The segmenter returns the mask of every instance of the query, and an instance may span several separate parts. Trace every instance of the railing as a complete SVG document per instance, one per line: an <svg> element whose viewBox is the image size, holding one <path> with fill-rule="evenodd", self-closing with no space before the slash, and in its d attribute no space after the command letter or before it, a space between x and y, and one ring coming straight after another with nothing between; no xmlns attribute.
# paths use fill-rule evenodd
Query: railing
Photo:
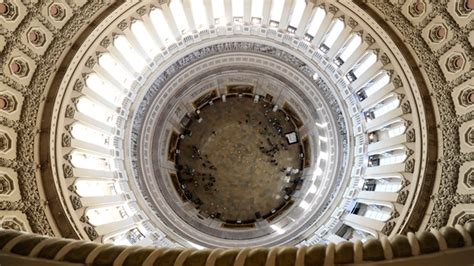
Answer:
<svg viewBox="0 0 474 266"><path fill-rule="evenodd" d="M292 247L258 248L226 249L178 249L132 246L117 246L109 244L101 244L77 240L52 238L38 235L9 230L0 230L0 265L20 265L24 266L37 265L131 265L181 265L206 266L217 265L221 266L232 265L309 265L313 266L320 265L350 264L393 265L474 265L474 223L469 223L463 226L445 227L440 229L415 233L410 233L406 236L397 235L389 240L385 237L378 239L369 239L364 242L358 241L298 248Z"/></svg>

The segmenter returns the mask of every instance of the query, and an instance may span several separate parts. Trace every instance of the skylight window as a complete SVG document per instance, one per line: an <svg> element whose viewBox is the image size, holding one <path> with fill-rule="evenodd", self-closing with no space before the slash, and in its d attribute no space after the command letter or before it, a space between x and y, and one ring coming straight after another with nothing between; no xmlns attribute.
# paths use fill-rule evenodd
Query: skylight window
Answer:
<svg viewBox="0 0 474 266"><path fill-rule="evenodd" d="M209 27L208 26L207 14L204 3L204 0L190 0L192 12L193 14L195 24L197 29L201 29Z"/></svg>
<svg viewBox="0 0 474 266"><path fill-rule="evenodd" d="M86 81L86 86L99 95L105 100L117 106L121 106L123 100L125 95L120 89L118 89L107 81L103 79L95 73L92 73L87 76Z"/></svg>
<svg viewBox="0 0 474 266"><path fill-rule="evenodd" d="M380 107L376 108L373 112L375 116L375 117L379 117L395 109L399 106L400 102L400 101L397 97L393 97L383 101L380 105Z"/></svg>
<svg viewBox="0 0 474 266"><path fill-rule="evenodd" d="M243 17L244 15L244 5L243 0L232 0L232 9L233 17Z"/></svg>
<svg viewBox="0 0 474 266"><path fill-rule="evenodd" d="M154 9L154 10L150 12L150 17L154 27L156 31L165 45L168 45L172 44L175 40L167 22L163 14L161 9Z"/></svg>
<svg viewBox="0 0 474 266"><path fill-rule="evenodd" d="M291 19L289 25L292 27L296 28L298 27L300 22L306 5L305 0L294 0L296 1L295 6L291 15Z"/></svg>
<svg viewBox="0 0 474 266"><path fill-rule="evenodd" d="M169 6L175 22L178 29L182 35L186 34L189 28L189 27L182 3L182 0L172 0Z"/></svg>
<svg viewBox="0 0 474 266"><path fill-rule="evenodd" d="M262 18L263 13L264 1L265 0L252 0L251 15L252 18Z"/></svg>
<svg viewBox="0 0 474 266"><path fill-rule="evenodd" d="M225 25L226 23L225 17L224 0L212 0L212 6L213 14L217 24Z"/></svg>
<svg viewBox="0 0 474 266"><path fill-rule="evenodd" d="M271 10L270 19L275 22L279 22L281 18L282 15L285 2L285 0L273 0L272 2L272 6Z"/></svg>
<svg viewBox="0 0 474 266"><path fill-rule="evenodd" d="M104 123L108 125L112 126L116 123L116 118L115 113L114 113L109 109L92 101L85 97L81 97L78 101L77 105L76 105L79 112L84 114L96 120Z"/></svg>
<svg viewBox="0 0 474 266"><path fill-rule="evenodd" d="M353 69L353 73L357 79L359 77L371 67L377 60L377 56L372 52L371 52L365 56L364 59L362 59L361 63Z"/></svg>
<svg viewBox="0 0 474 266"><path fill-rule="evenodd" d="M367 97L369 97L374 94L383 87L387 85L389 83L390 79L389 75L385 72L383 72L383 74L378 77L377 77L375 81L370 83L365 89L365 94L366 92Z"/></svg>
<svg viewBox="0 0 474 266"><path fill-rule="evenodd" d="M112 146L111 136L102 132L96 130L86 126L80 123L75 123L72 128L71 133L74 138L82 141L100 146L108 148Z"/></svg>
<svg viewBox="0 0 474 266"><path fill-rule="evenodd" d="M308 28L307 34L313 37L316 35L326 15L325 9L318 7L317 10L314 15Z"/></svg>
<svg viewBox="0 0 474 266"><path fill-rule="evenodd" d="M112 161L111 163L108 158L104 158L94 155L82 152L74 151L71 154L71 163L74 167L79 168L96 170L103 171L109 171L113 169Z"/></svg>
<svg viewBox="0 0 474 266"><path fill-rule="evenodd" d="M152 58L153 58L158 54L160 50L153 40L142 21L138 21L133 22L131 26L131 30L135 37L139 42L139 43L148 55Z"/></svg>
<svg viewBox="0 0 474 266"><path fill-rule="evenodd" d="M140 73L146 66L146 62L144 58L138 53L130 43L125 36L121 35L120 35L116 37L114 41L114 45L136 72Z"/></svg>
<svg viewBox="0 0 474 266"><path fill-rule="evenodd" d="M87 210L85 214L88 218L88 222L96 226L110 223L119 221L124 219L129 216L128 215L125 210L123 206L119 205L121 206L104 207L91 209Z"/></svg>
<svg viewBox="0 0 474 266"><path fill-rule="evenodd" d="M129 88L132 84L134 80L134 79L130 72L125 68L113 57L108 53L105 53L100 55L98 61L100 66L106 70L110 74L120 83L126 88Z"/></svg>
<svg viewBox="0 0 474 266"><path fill-rule="evenodd" d="M344 28L344 23L341 19L336 19L333 23L321 47L321 49L325 52L327 52L332 46L343 30Z"/></svg>
<svg viewBox="0 0 474 266"><path fill-rule="evenodd" d="M352 36L348 44L344 47L342 52L339 56L339 58L343 61L341 62L346 62L349 57L353 54L360 45L362 42L361 36L357 34L353 36Z"/></svg>
<svg viewBox="0 0 474 266"><path fill-rule="evenodd" d="M83 197L109 196L116 195L117 191L115 188L114 182L111 181L95 180L79 179L74 185L78 194Z"/></svg>

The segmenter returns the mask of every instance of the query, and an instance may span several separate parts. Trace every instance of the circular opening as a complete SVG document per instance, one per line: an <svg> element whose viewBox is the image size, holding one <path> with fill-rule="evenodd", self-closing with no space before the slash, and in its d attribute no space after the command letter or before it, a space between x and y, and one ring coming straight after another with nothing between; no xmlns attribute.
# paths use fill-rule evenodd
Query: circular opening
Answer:
<svg viewBox="0 0 474 266"><path fill-rule="evenodd" d="M191 123L185 131L186 136L179 142L178 148L180 152L177 161L178 176L180 184L187 198L193 202L195 207L206 216L230 223L251 223L263 217L268 217L278 212L290 199L301 177L301 147L298 140L297 128L286 114L281 110L273 109L273 105L264 101L256 101L251 97L239 97L228 97L226 101L218 100L200 109L199 115L193 118Z"/></svg>

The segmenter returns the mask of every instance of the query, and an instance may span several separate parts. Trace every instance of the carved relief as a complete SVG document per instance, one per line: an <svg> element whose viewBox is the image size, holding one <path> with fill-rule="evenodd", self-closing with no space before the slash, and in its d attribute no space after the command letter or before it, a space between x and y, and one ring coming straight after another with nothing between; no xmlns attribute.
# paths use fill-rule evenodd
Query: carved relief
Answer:
<svg viewBox="0 0 474 266"><path fill-rule="evenodd" d="M65 112L65 117L68 118L73 118L75 113L75 108L72 106L68 105Z"/></svg>
<svg viewBox="0 0 474 266"><path fill-rule="evenodd" d="M409 191L407 190L405 190L398 193L397 201L396 202L403 205L405 204L408 197Z"/></svg>
<svg viewBox="0 0 474 266"><path fill-rule="evenodd" d="M77 210L83 207L80 197L76 195L71 195L70 197L71 203L75 211L76 210Z"/></svg>
<svg viewBox="0 0 474 266"><path fill-rule="evenodd" d="M13 1L7 0L2 3L0 3L0 15L7 20L15 20L18 15L18 11L16 5L15 5L11 2Z"/></svg>
<svg viewBox="0 0 474 266"><path fill-rule="evenodd" d="M469 169L464 175L463 181L465 185L469 188L474 188L474 168Z"/></svg>
<svg viewBox="0 0 474 266"><path fill-rule="evenodd" d="M6 132L4 132L0 131L0 152L5 153L9 151L11 149L12 145L12 141L11 139Z"/></svg>
<svg viewBox="0 0 474 266"><path fill-rule="evenodd" d="M90 240L92 241L96 240L99 236L97 232L94 228L95 227L90 226L86 226L85 228L84 226L84 229Z"/></svg>
<svg viewBox="0 0 474 266"><path fill-rule="evenodd" d="M407 142L415 142L416 138L415 129L411 128L412 129L407 130L406 134L407 140Z"/></svg>
<svg viewBox="0 0 474 266"><path fill-rule="evenodd" d="M466 107L470 106L474 104L474 88L470 88L461 92L461 93L458 99L459 101L462 106Z"/></svg>
<svg viewBox="0 0 474 266"><path fill-rule="evenodd" d="M71 136L69 134L63 133L62 138L62 146L65 147L70 147L71 145Z"/></svg>
<svg viewBox="0 0 474 266"><path fill-rule="evenodd" d="M91 57L93 56L89 57L85 64L85 66L92 69L96 63L97 62L95 58L96 57Z"/></svg>
<svg viewBox="0 0 474 266"><path fill-rule="evenodd" d="M447 70L453 73L461 71L464 68L466 61L465 57L461 54L455 54L447 58L446 64Z"/></svg>
<svg viewBox="0 0 474 266"><path fill-rule="evenodd" d="M73 167L68 164L64 164L63 167L64 176L67 178L72 178L74 176L73 171Z"/></svg>
<svg viewBox="0 0 474 266"><path fill-rule="evenodd" d="M28 40L33 46L40 47L44 45L46 41L46 36L44 32L41 29L37 28L33 28L29 30L27 34L27 38Z"/></svg>
<svg viewBox="0 0 474 266"><path fill-rule="evenodd" d="M5 196L10 195L14 188L14 185L13 181L8 175L4 174L0 174L0 195L4 195Z"/></svg>
<svg viewBox="0 0 474 266"><path fill-rule="evenodd" d="M424 13L425 13L426 9L426 3L422 0L412 0L409 6L409 13L414 17L418 17Z"/></svg>
<svg viewBox="0 0 474 266"><path fill-rule="evenodd" d="M25 224L17 218L15 217L3 217L1 225L1 228L6 229L8 229L18 231L27 231Z"/></svg>
<svg viewBox="0 0 474 266"><path fill-rule="evenodd" d="M466 132L464 135L465 137L465 141L468 145L473 146L474 146L474 127L470 127Z"/></svg>
<svg viewBox="0 0 474 266"><path fill-rule="evenodd" d="M391 221L388 222L387 221L381 231L381 233L387 236L390 235L390 234L393 230L395 226L395 222Z"/></svg>
<svg viewBox="0 0 474 266"><path fill-rule="evenodd" d="M412 159L407 160L405 164L405 172L413 173L414 169L415 161L416 160L412 158Z"/></svg>
<svg viewBox="0 0 474 266"><path fill-rule="evenodd" d="M0 110L10 113L16 110L17 108L17 102L14 96L10 94L5 92L5 93L0 94Z"/></svg>
<svg viewBox="0 0 474 266"><path fill-rule="evenodd" d="M17 57L17 58L12 59L9 65L10 70L12 75L14 75L20 78L25 77L29 74L30 69L27 62L24 59L20 58Z"/></svg>
<svg viewBox="0 0 474 266"><path fill-rule="evenodd" d="M442 41L446 38L448 29L447 28L444 24L439 24L434 26L430 29L429 34L431 41L436 42L438 43Z"/></svg>
<svg viewBox="0 0 474 266"><path fill-rule="evenodd" d="M53 20L60 21L64 19L66 15L66 8L60 3L54 3L50 5L48 9L49 13L49 15Z"/></svg>

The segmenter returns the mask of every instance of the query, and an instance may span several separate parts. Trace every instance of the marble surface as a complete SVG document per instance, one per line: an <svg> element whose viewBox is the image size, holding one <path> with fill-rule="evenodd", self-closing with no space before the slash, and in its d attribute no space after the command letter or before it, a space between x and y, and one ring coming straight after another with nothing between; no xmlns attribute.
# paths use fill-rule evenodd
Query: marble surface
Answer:
<svg viewBox="0 0 474 266"><path fill-rule="evenodd" d="M300 144L289 145L284 135L296 130L294 125L282 111L273 112L271 104L261 101L255 103L252 97L231 97L225 102L219 100L201 109L200 117L202 121L198 123L199 117L194 118L189 128L191 134L180 141L179 148L180 152L177 162L178 174L181 184L188 196L200 210L202 215L226 221L250 221L256 219L256 212L264 215L284 204L286 194L290 194L294 185L291 181L298 177L298 173L288 174L287 169L300 169Z"/></svg>

